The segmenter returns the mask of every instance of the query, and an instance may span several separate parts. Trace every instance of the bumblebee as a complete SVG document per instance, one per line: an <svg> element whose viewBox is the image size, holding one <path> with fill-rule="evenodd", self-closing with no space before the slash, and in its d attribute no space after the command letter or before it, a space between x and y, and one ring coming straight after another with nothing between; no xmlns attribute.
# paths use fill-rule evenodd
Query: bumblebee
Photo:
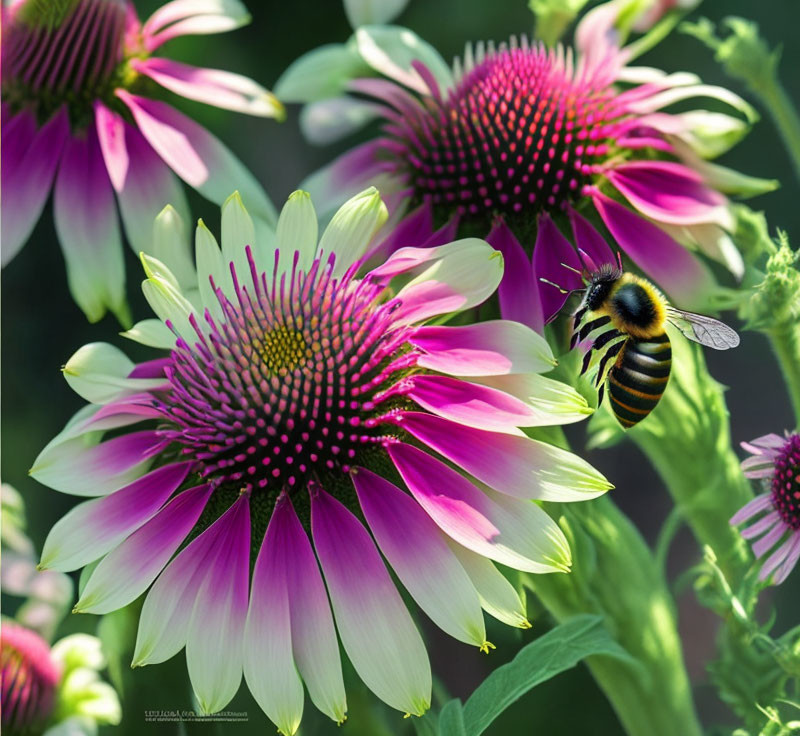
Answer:
<svg viewBox="0 0 800 736"><path fill-rule="evenodd" d="M611 407L616 418L625 430L632 427L649 415L661 398L669 380L672 358L670 341L665 328L668 321L689 339L705 346L719 350L737 347L740 338L733 329L714 319L672 308L655 286L645 279L608 265L589 275L581 304L575 315L571 347L586 340L591 340L591 347L584 357L581 374L585 373L596 359L599 368L594 385L599 388L598 407L602 400L607 385Z"/></svg>

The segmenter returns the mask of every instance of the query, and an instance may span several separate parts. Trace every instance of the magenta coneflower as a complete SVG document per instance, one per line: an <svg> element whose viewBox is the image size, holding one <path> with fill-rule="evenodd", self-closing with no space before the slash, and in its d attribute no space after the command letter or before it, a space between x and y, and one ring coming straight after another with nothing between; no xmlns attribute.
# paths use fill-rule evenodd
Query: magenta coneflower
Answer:
<svg viewBox="0 0 800 736"><path fill-rule="evenodd" d="M589 411L571 388L538 374L555 364L545 340L521 323L498 321L469 326L424 325L431 319L473 307L493 293L502 275L502 256L481 240L467 239L433 248L404 248L360 277L367 246L387 216L375 189L359 194L336 213L319 240L316 213L306 192L293 193L281 213L274 240L254 241L252 222L236 196L222 208L222 251L201 221L197 231L198 287L184 292L167 265L145 256L144 293L162 321L140 322L128 336L169 352L137 367L110 344L85 345L65 366L65 376L76 391L94 404L81 411L39 456L31 472L36 479L60 491L99 498L77 506L50 531L41 564L68 571L98 560L76 609L100 614L122 607L146 591L134 660L139 665L164 661L185 646L190 679L204 711L222 709L239 687L242 671L258 703L285 734L296 732L303 709L302 678L314 703L335 721L344 720L346 707L334 618L342 644L359 675L380 698L401 711L421 715L430 704L431 677L425 646L380 557L385 558L417 604L447 633L483 649L488 648L481 608L512 626L528 626L520 600L492 562L535 573L568 571L570 556L565 536L533 499L572 501L592 498L611 488L605 478L577 456L528 437L517 427L578 421ZM98 442L98 431L114 428L114 437Z"/></svg>
<svg viewBox="0 0 800 736"><path fill-rule="evenodd" d="M795 433L784 436L770 434L742 444L743 448L753 454L741 464L747 478L760 480L768 489L746 505L731 519L731 524L738 525L760 517L741 530L742 538L757 540L751 544L756 557L761 558L772 552L762 566L759 577L763 581L771 577L774 584L783 582L795 566L800 556L800 434Z"/></svg>
<svg viewBox="0 0 800 736"><path fill-rule="evenodd" d="M314 196L324 200L374 181L399 213L408 210L404 226L397 230L391 244L441 225L484 236L504 254L508 266L499 293L503 316L539 328L561 308L566 297L557 290L540 284L541 277L571 288L581 288L580 276L562 269L562 262L581 270L581 260L559 227L571 227L575 245L599 263L612 259L593 226L582 216L594 211L622 249L678 302L696 302L713 282L706 268L677 241L699 248L740 274L743 262L726 233L732 222L725 197L713 188L731 173L702 161L699 154L718 153L722 140L741 135L746 123L731 116L698 110L673 115L662 110L670 104L699 97L715 97L746 111L746 103L726 90L704 85L692 74L625 66L631 53L618 45L614 25L621 4L609 3L589 13L578 26L574 50L511 39L510 44L468 46L463 61L456 60L452 72L434 49L405 29L375 26L357 30L354 45L361 59L386 78L361 78L347 82L348 96L319 100L309 77L315 67L312 53L289 69L275 89L284 101L310 101L301 121L312 139L327 141L371 117L383 121L381 135L345 154L307 183Z"/></svg>
<svg viewBox="0 0 800 736"><path fill-rule="evenodd" d="M180 35L218 33L246 24L250 16L238 1L204 2L172 0L141 24L130 0L18 0L2 8L2 264L8 263L25 244L54 186L54 215L57 234L66 260L70 289L76 302L92 322L100 319L109 308L124 322L128 319L124 288L124 263L115 199L118 203L128 239L136 251L151 252L152 221L167 201L188 214L185 196L173 172L203 195L220 204L236 185L253 213L270 222L275 212L260 186L226 147L202 127L167 104L150 98L156 83L179 96L254 115L280 116L283 108L268 91L246 77L217 70L198 68L151 55L166 42Z"/></svg>
<svg viewBox="0 0 800 736"><path fill-rule="evenodd" d="M60 668L51 657L49 645L37 633L4 619L0 628L0 678L2 682L2 732L7 736L23 736L42 732L54 709L56 691L61 675Z"/></svg>

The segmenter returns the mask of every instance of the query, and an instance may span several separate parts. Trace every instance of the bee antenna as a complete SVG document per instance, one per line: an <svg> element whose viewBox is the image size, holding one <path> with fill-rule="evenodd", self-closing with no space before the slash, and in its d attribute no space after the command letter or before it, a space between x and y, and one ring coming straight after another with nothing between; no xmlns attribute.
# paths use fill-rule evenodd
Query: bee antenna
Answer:
<svg viewBox="0 0 800 736"><path fill-rule="evenodd" d="M567 264L562 262L560 265L565 268L579 275L583 278L583 271L575 268Z"/></svg>
<svg viewBox="0 0 800 736"><path fill-rule="evenodd" d="M559 285L540 276L539 280L544 283L549 285L557 289L560 293L564 294L568 294L573 293L565 289Z"/></svg>
<svg viewBox="0 0 800 736"><path fill-rule="evenodd" d="M621 251L618 250L616 253L617 262L619 270L622 271L624 270L622 260Z"/></svg>

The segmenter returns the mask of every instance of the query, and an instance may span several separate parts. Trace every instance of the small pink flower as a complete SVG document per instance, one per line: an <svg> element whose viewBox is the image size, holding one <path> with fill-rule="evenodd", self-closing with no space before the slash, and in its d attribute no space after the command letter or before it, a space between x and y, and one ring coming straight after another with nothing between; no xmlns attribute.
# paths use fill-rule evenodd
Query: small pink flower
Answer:
<svg viewBox="0 0 800 736"><path fill-rule="evenodd" d="M602 223L625 253L680 304L697 304L714 284L709 271L685 246L697 247L741 275L742 261L728 234L733 223L724 194L736 175L702 159L730 146L747 126L740 118L698 109L676 114L664 110L674 103L710 96L750 114L745 102L725 89L701 84L695 75L627 65L631 51L620 47L614 26L621 4L611 2L590 11L576 29L575 49L511 39L508 44L476 43L450 68L434 49L406 29L376 26L359 29L337 58L329 46L300 59L280 79L275 90L282 100L310 102L300 119L309 138L325 143L372 118L383 123L378 136L345 154L305 183L317 200L335 200L346 192L374 182L403 221L385 247L451 237L458 231L485 236L505 256L508 266L499 293L503 316L526 323L537 330L561 308L567 296L540 281L546 279L569 288L581 288L581 276L562 267L563 263L580 270L582 264L573 244L598 264L615 260L589 218ZM340 80L342 96L324 98L332 84L314 85L310 77L324 55L343 69L370 69L383 77Z"/></svg>
<svg viewBox="0 0 800 736"><path fill-rule="evenodd" d="M23 736L27 734L41 732L54 710L56 690L61 676L60 668L52 658L48 644L37 633L4 619L0 631L0 679L2 683L2 731L5 736Z"/></svg>
<svg viewBox="0 0 800 736"><path fill-rule="evenodd" d="M220 140L168 104L146 97L153 82L183 97L252 115L281 116L283 108L267 90L243 76L218 70L198 68L151 55L166 42L181 35L218 33L239 27L250 19L238 0L215 4L198 0L174 0L160 8L142 25L130 0L18 0L2 10L2 264L8 263L27 241L54 186L55 228L66 259L70 291L91 322L99 320L109 308L124 322L128 320L124 286L124 262L115 199L118 204L128 240L136 252L152 252L152 221L168 201L184 214L188 212L184 192L174 174L218 204L237 186L254 214L271 222L275 212L260 186Z"/></svg>
<svg viewBox="0 0 800 736"><path fill-rule="evenodd" d="M759 577L762 581L771 578L774 585L783 582L795 566L800 556L800 434L795 433L784 436L770 434L742 444L743 448L753 454L741 464L747 478L761 480L769 489L744 506L731 520L732 526L750 522L741 532L743 539L754 540L752 547L757 558L762 558L769 554L761 569Z"/></svg>

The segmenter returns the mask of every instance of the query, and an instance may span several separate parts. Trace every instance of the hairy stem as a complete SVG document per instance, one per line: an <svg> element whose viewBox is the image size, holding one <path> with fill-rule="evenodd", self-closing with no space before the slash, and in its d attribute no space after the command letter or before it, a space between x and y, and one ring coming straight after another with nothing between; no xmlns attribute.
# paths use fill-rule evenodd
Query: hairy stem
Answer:
<svg viewBox="0 0 800 736"><path fill-rule="evenodd" d="M774 76L769 79L769 82L759 89L752 89L762 100L766 109L770 114L783 139L792 159L796 175L800 180L800 118L789 96L777 78Z"/></svg>

